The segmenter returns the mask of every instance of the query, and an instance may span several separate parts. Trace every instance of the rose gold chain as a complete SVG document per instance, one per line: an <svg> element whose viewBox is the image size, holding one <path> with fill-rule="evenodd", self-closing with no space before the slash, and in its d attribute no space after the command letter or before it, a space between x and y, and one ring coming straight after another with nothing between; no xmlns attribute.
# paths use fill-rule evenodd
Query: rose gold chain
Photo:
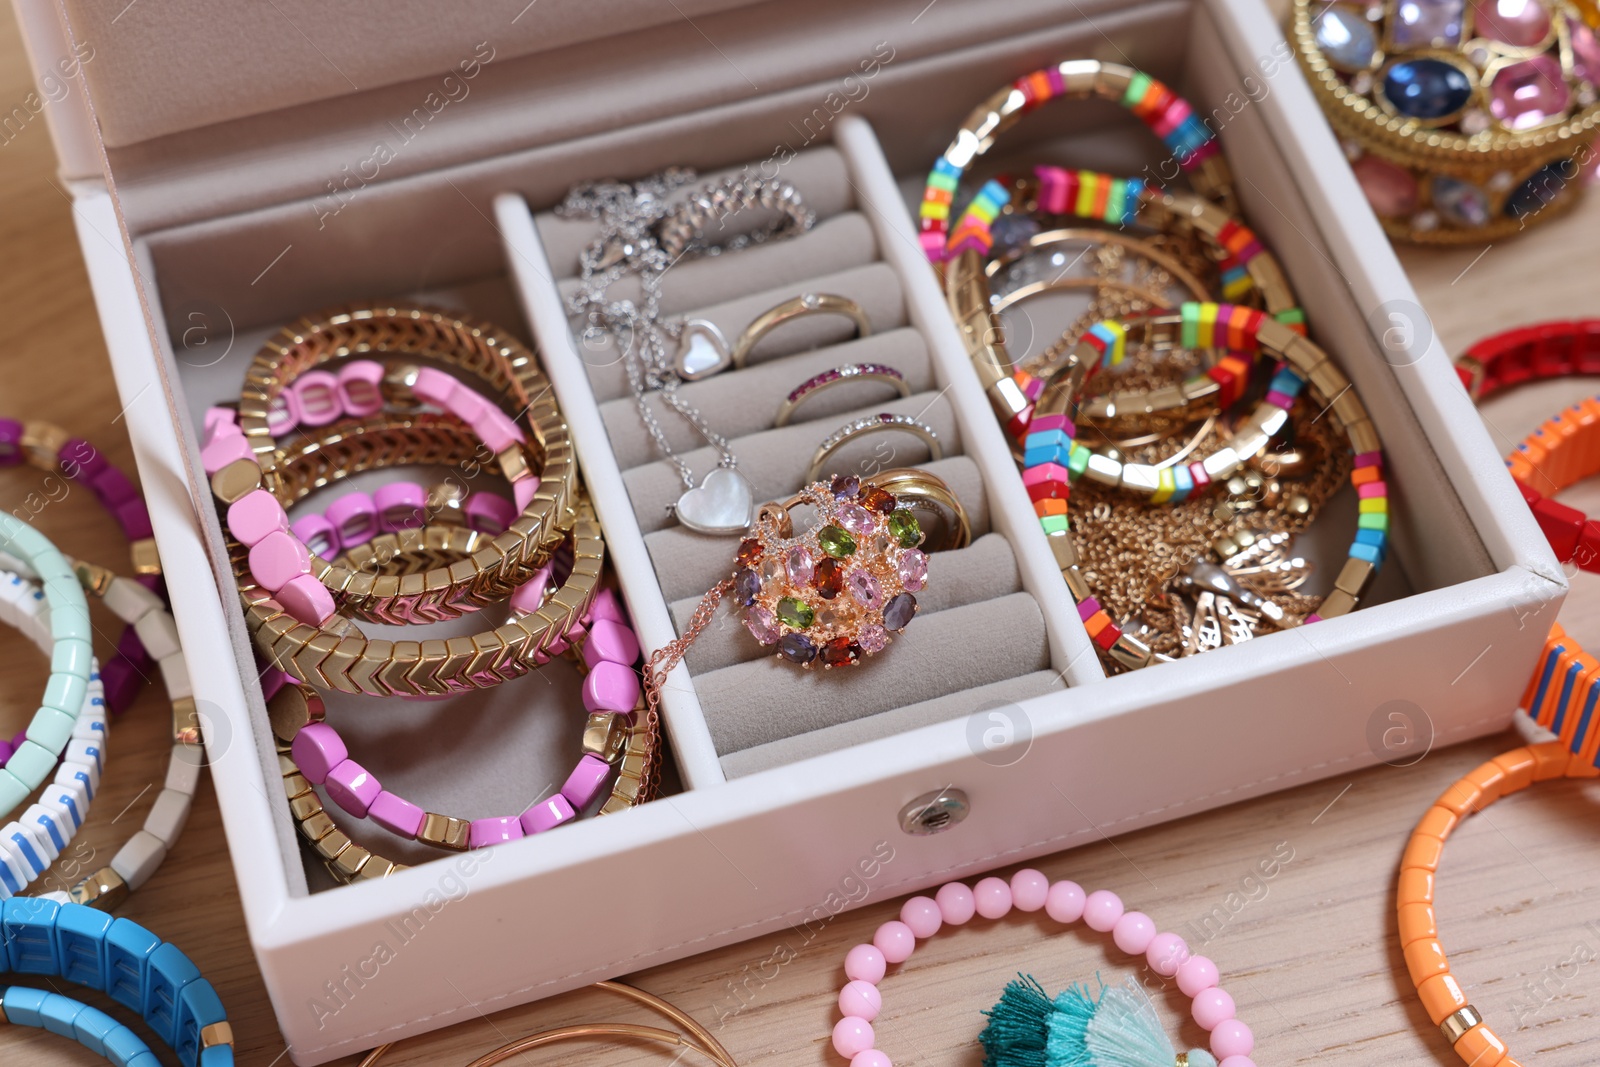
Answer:
<svg viewBox="0 0 1600 1067"><path fill-rule="evenodd" d="M706 593L692 614L681 636L654 651L647 661L644 673L644 684L646 703L645 726L653 741L659 737L659 707L661 690L667 676L681 661L693 643L710 622L723 597L734 587L732 577L720 581ZM660 761L659 757L660 745L655 744L646 767L644 780L648 795L654 796L659 784Z"/></svg>

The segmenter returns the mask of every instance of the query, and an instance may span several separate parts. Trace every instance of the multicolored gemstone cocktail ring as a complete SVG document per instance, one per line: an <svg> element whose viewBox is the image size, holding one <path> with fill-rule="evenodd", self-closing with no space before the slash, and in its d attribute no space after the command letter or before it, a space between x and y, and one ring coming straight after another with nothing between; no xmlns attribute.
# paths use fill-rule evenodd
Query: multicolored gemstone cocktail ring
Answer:
<svg viewBox="0 0 1600 1067"><path fill-rule="evenodd" d="M853 665L887 647L893 634L903 631L918 611L917 596L928 579L928 558L921 548L925 535L907 500L870 480L842 474L827 482L815 481L786 501L766 504L758 512L754 536L741 542L730 594L744 609L744 625L762 645L772 647L780 658L807 668L818 662L825 668ZM928 488L942 489L943 501L955 511L960 529L968 524L959 502L941 480L924 472L916 472ZM816 513L816 525L797 534L789 512L806 504ZM900 476L890 481L901 487L910 479Z"/></svg>

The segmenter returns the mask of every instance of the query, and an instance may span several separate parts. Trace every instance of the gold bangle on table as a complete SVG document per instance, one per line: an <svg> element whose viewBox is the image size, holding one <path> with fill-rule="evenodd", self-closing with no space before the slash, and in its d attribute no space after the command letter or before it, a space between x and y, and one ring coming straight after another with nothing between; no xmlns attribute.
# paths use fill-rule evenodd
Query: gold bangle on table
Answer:
<svg viewBox="0 0 1600 1067"><path fill-rule="evenodd" d="M888 413L882 413L856 420L841 427L822 441L813 457L803 480L808 484L819 480L827 461L835 452L849 442L874 433L893 431L912 434L926 442L931 460L943 459L943 448L936 430L915 417Z"/></svg>
<svg viewBox="0 0 1600 1067"><path fill-rule="evenodd" d="M947 551L967 547L971 541L970 521L965 508L946 482L929 472L915 468L894 468L863 479L864 483L875 486L893 494L901 505L915 511L940 511L946 525L946 535L942 544L924 544L924 551Z"/></svg>
<svg viewBox="0 0 1600 1067"><path fill-rule="evenodd" d="M857 302L841 295L826 293L806 293L781 303L757 316L731 345L715 324L703 319L690 319L684 323L674 367L679 377L691 381L702 380L728 368L743 369L752 350L771 331L795 319L818 314L840 315L849 319L856 325L858 339L872 335L871 319Z"/></svg>
<svg viewBox="0 0 1600 1067"><path fill-rule="evenodd" d="M317 574L344 610L364 619L383 622L412 615L414 604L424 599L436 609L445 604L458 615L508 595L547 562L572 529L578 476L569 434L548 382L531 350L496 328L433 309L400 306L350 307L299 320L266 343L248 368L239 401L238 424L255 455L260 473L223 491L218 480L250 465L238 460L213 477L213 487L225 502L253 489L252 479L281 498L278 468L284 456L269 427L269 415L289 384L318 365L359 355L423 358L472 374L509 399L514 409L523 413L530 433L527 447L507 449L498 458L508 477L519 476L518 465L537 469L540 486L518 519L493 541L453 567L433 569L396 586L331 564ZM415 367L394 366L382 386L387 399L405 401Z"/></svg>
<svg viewBox="0 0 1600 1067"><path fill-rule="evenodd" d="M902 373L894 367L876 363L857 363L833 368L811 377L791 391L779 407L773 425L778 428L788 425L796 409L808 399L825 390L839 385L865 381L880 382L891 386L900 398L908 397L911 390Z"/></svg>

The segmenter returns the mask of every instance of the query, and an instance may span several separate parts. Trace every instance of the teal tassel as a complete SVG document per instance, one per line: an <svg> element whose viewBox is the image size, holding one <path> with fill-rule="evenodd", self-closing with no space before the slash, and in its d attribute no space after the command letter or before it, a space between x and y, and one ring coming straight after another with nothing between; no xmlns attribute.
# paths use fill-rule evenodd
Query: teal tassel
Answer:
<svg viewBox="0 0 1600 1067"><path fill-rule="evenodd" d="M1146 992L1132 977L1113 987L1101 983L1098 996L1085 985L1075 984L1050 1003L1041 985L1030 976L1008 985L999 1002L988 1014L991 1021L979 1038L985 1050L985 1067L1175 1067L1176 1053ZM1217 1067L1216 1059L1203 1049L1190 1049L1188 1055L1188 1067Z"/></svg>
<svg viewBox="0 0 1600 1067"><path fill-rule="evenodd" d="M1045 1050L1052 1005L1042 986L1033 977L1020 975L1018 979L1008 984L994 1008L984 1013L990 1020L978 1039L985 1051L984 1067L1048 1067Z"/></svg>

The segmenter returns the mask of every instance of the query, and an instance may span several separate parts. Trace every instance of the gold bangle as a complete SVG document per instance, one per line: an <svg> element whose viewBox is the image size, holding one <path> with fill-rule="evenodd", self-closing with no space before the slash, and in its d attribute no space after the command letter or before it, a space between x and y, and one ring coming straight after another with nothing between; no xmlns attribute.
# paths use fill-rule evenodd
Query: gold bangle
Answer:
<svg viewBox="0 0 1600 1067"><path fill-rule="evenodd" d="M245 613L246 624L265 660L287 673L320 688L382 696L442 695L492 686L527 673L549 647L588 607L599 585L605 545L589 504L580 493L573 528L574 566L565 584L534 614L477 635L422 641L369 640L356 624L338 615L327 630L304 624L287 614L250 576L247 549L230 539L228 546ZM353 426L330 428L321 439L309 439L280 469L281 502L291 504L318 487L370 468L392 465L449 463L471 453L476 443L461 423L445 417L384 415Z"/></svg>
<svg viewBox="0 0 1600 1067"><path fill-rule="evenodd" d="M908 433L921 438L927 445L931 459L935 461L943 458L943 448L937 432L929 425L912 416L882 413L858 419L839 428L822 441L812 459L804 478L804 483L809 484L819 479L829 457L848 442L871 434L892 431Z"/></svg>
<svg viewBox="0 0 1600 1067"><path fill-rule="evenodd" d="M681 1035L657 1028L623 1023L582 1023L543 1031L504 1045L473 1061L468 1067L491 1067L514 1055L542 1045L590 1037L625 1037L657 1041L670 1046L693 1049L720 1067L738 1067L737 1063L724 1046L703 1026L682 1010L661 998L632 986L612 981L602 981L594 984L592 988L611 992L633 1000L679 1025L687 1034ZM376 1048L361 1061L358 1067L374 1067L394 1045L390 1043Z"/></svg>
<svg viewBox="0 0 1600 1067"><path fill-rule="evenodd" d="M717 325L707 320L693 318L685 322L674 368L680 378L694 382L710 377L728 368L743 369L753 348L768 334L783 324L809 315L822 314L843 315L856 325L858 339L872 335L871 319L856 301L840 295L828 293L806 293L785 301L757 316L730 346Z"/></svg>
<svg viewBox="0 0 1600 1067"><path fill-rule="evenodd" d="M971 540L970 520L965 508L946 482L929 472L915 468L895 468L869 477L863 480L893 494L902 505L914 510L928 510L941 509L947 513L945 543L936 548L924 546L926 551L948 551L967 547Z"/></svg>
<svg viewBox="0 0 1600 1067"><path fill-rule="evenodd" d="M517 478L526 465L539 467L540 486L516 522L473 556L451 568L434 568L397 588L329 564L315 572L346 610L360 618L381 622L404 621L420 600L450 618L504 597L540 568L572 529L578 475L569 435L548 383L531 350L489 324L475 324L447 312L407 306L347 307L301 320L266 342L247 371L239 402L238 423L256 456L262 485L282 500L280 467L295 451L280 449L269 431L267 416L273 402L287 385L306 371L328 361L358 355L382 354L426 358L474 374L510 399L526 415L532 438L525 450L510 449L496 457L508 478ZM403 400L407 390L403 380L385 380L386 392ZM240 488L229 485L230 497Z"/></svg>

